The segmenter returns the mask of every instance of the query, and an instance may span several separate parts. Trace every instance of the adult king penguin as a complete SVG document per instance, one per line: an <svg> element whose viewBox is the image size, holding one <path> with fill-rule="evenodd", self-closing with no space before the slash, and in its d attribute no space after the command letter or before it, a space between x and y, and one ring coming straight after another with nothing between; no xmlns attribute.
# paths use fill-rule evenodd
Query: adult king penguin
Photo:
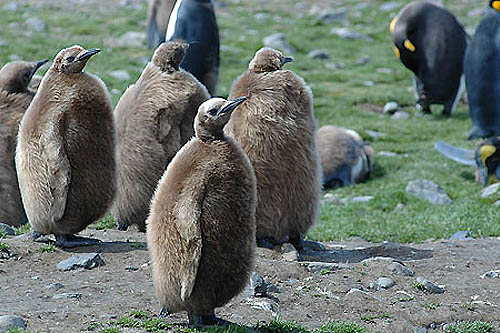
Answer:
<svg viewBox="0 0 500 333"><path fill-rule="evenodd" d="M500 69L499 65L500 61L500 1L496 0L491 0L485 14L475 32L466 52L465 59L464 68L469 106L469 110L473 126L469 134L468 139L500 135Z"/></svg>
<svg viewBox="0 0 500 333"><path fill-rule="evenodd" d="M153 199L147 225L147 239L152 261L153 279L157 295L162 305L162 314L187 311L190 324L217 324L222 322L214 316L214 308L222 306L241 291L247 283L253 265L255 237L256 181L251 162L238 144L231 138L224 136L223 129L233 111L245 98L241 97L230 102L216 97L201 104L195 120L195 136L176 154L159 183Z"/></svg>
<svg viewBox="0 0 500 333"><path fill-rule="evenodd" d="M0 222L15 226L27 223L26 215L22 204L15 166L15 154L16 140L20 122L33 97L34 93L28 89L31 79L36 71L49 60L43 60L38 62L16 61L5 64L0 71L0 199Z"/></svg>
<svg viewBox="0 0 500 333"><path fill-rule="evenodd" d="M423 1L408 3L390 23L390 30L392 34L395 52L405 66L414 73L415 85L418 102L424 114L431 114L430 104L440 104L444 105L442 113L447 116L454 112L464 88L462 73L464 55L466 47L466 35L463 28L452 14L446 9L432 3Z"/></svg>
<svg viewBox="0 0 500 333"><path fill-rule="evenodd" d="M108 91L100 79L83 71L88 60L100 51L99 49L86 50L80 46L76 45L59 51L51 67L42 79L40 86L20 125L15 159L22 199L29 222L34 230L33 239L42 234L55 234L56 246L67 247L94 244L99 240L78 237L74 235L104 215L110 204L115 192L114 134L111 103Z"/></svg>
<svg viewBox="0 0 500 333"><path fill-rule="evenodd" d="M166 41L173 41L177 40L187 42L190 46L186 55L180 65L180 67L191 73L202 83L206 86L211 95L215 94L215 91L218 77L219 55L219 36L217 23L213 6L211 0L177 0L172 12L169 20L165 38Z"/></svg>

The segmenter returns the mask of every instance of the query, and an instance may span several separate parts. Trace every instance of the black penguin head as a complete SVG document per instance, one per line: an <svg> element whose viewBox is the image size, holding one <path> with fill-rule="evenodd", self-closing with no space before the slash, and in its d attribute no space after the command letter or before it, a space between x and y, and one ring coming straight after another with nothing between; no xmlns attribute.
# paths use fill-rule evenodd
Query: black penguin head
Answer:
<svg viewBox="0 0 500 333"><path fill-rule="evenodd" d="M254 57L251 61L249 65L249 71L256 73L272 72L273 71L281 70L286 63L293 61L293 58L289 57L285 57L280 51L265 47L257 51Z"/></svg>
<svg viewBox="0 0 500 333"><path fill-rule="evenodd" d="M498 182L500 179L500 141L498 137L494 137L483 141L480 143L475 153L475 161L479 171L480 181L483 186L489 185Z"/></svg>
<svg viewBox="0 0 500 333"><path fill-rule="evenodd" d="M153 64L159 67L162 71L167 72L171 72L179 70L179 66L183 59L186 54L189 44L182 42L178 42L174 41L160 44L155 51L152 60Z"/></svg>
<svg viewBox="0 0 500 333"><path fill-rule="evenodd" d="M220 140L224 139L223 130L224 127L230 119L232 113L239 104L246 100L246 97L240 97L234 100L228 101L222 98L212 98L202 103L198 109L198 112L194 122L194 125L197 138L203 141L209 141Z"/></svg>
<svg viewBox="0 0 500 333"><path fill-rule="evenodd" d="M500 1L498 0L490 0L489 6L499 12L500 12Z"/></svg>
<svg viewBox="0 0 500 333"><path fill-rule="evenodd" d="M21 93L27 91L28 84L29 84L34 74L41 66L45 64L49 60L43 60L38 62L16 61L10 62L4 65L0 71L0 89L4 90L10 93Z"/></svg>
<svg viewBox="0 0 500 333"><path fill-rule="evenodd" d="M51 68L58 72L65 73L80 73L83 69L90 58L94 55L100 52L100 49L91 49L87 50L82 47L78 45L74 45L60 51L55 58L53 64Z"/></svg>

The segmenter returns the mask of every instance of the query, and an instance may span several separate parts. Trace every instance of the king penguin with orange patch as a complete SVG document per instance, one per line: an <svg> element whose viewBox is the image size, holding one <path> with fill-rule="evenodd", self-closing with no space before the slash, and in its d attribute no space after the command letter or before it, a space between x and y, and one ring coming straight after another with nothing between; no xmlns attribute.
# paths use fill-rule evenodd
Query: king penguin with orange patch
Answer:
<svg viewBox="0 0 500 333"><path fill-rule="evenodd" d="M469 135L468 139L491 137L500 135L500 69L499 65L500 61L500 1L496 0L491 0L483 18L477 28L465 55L464 68L469 104L469 110L473 125Z"/></svg>
<svg viewBox="0 0 500 333"><path fill-rule="evenodd" d="M452 14L446 9L429 2L421 1L416 1L405 6L389 25L393 40L395 52L405 66L415 74L415 80L417 100L424 114L431 114L430 106L435 103L444 105L443 115L449 116L454 111L464 89L464 81L462 77L463 60L466 47L466 35L463 28Z"/></svg>

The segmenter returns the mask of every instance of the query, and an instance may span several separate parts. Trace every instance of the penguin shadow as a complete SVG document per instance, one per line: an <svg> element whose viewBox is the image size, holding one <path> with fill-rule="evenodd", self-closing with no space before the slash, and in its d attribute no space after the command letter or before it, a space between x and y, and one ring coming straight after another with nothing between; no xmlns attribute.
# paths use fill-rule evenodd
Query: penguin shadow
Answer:
<svg viewBox="0 0 500 333"><path fill-rule="evenodd" d="M433 250L422 250L407 246L402 245L397 243L387 242L380 245L370 246L364 248L348 250L340 249L338 250L330 249L319 243L308 241L304 241L303 248L298 251L300 256L300 261L335 263L358 263L367 259L381 257L394 259L394 260L403 262L431 258L433 254Z"/></svg>
<svg viewBox="0 0 500 333"><path fill-rule="evenodd" d="M57 247L61 250L66 252L77 253L87 253L91 252L104 253L124 253L136 251L148 251L146 242L113 241L101 241L96 244L69 248L67 247ZM57 243L53 239L48 236L43 236L33 242L38 243L42 243L54 245Z"/></svg>
<svg viewBox="0 0 500 333"><path fill-rule="evenodd" d="M372 170L371 170L369 179L366 180L361 183L365 183L371 180L374 180L378 178L382 178L387 174L386 170L381 164L376 161L375 161L372 167Z"/></svg>

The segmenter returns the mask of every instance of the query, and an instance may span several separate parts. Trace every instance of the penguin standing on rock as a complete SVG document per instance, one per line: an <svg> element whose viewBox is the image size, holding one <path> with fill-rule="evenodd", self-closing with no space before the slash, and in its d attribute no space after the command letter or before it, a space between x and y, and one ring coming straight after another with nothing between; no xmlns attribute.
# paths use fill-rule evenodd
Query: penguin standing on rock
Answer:
<svg viewBox="0 0 500 333"><path fill-rule="evenodd" d="M29 222L34 230L33 236L34 240L42 234L55 234L56 246L67 247L95 244L99 240L80 237L74 235L104 215L110 204L115 191L114 134L111 103L108 91L100 79L83 71L88 60L100 51L99 49L86 50L80 46L76 45L59 51L51 67L45 75L35 96L22 120L20 125L15 159L22 199Z"/></svg>
<svg viewBox="0 0 500 333"><path fill-rule="evenodd" d="M496 0L491 0L485 14L475 32L466 53L464 67L470 115L472 119L473 126L469 134L468 139L481 138L500 135L500 69L498 65L500 61L500 1Z"/></svg>
<svg viewBox="0 0 500 333"><path fill-rule="evenodd" d="M317 217L321 187L320 165L315 138L316 125L313 112L312 94L302 78L291 71L282 69L283 65L294 59L283 56L281 52L268 48L261 48L250 62L248 71L235 80L231 88L230 99L240 96L247 96L247 100L233 116L224 130L238 141L253 163L256 172L258 191L257 226L257 241L259 246L269 247L285 242L290 242L298 249L302 249L302 239Z"/></svg>
<svg viewBox="0 0 500 333"><path fill-rule="evenodd" d="M117 165L117 192L110 212L118 222L118 229L126 230L129 225L134 224L142 231L146 230L145 222L149 213L150 202L158 182L169 163L178 151L194 134L193 123L198 107L210 97L205 87L189 73L179 68L179 64L182 60L188 48L188 43L169 42L160 45L155 51L151 62L146 66L137 82L128 88L119 101L114 112L117 137L116 157Z"/></svg>
<svg viewBox="0 0 500 333"><path fill-rule="evenodd" d="M15 155L16 139L20 122L33 97L34 93L27 88L34 74L47 60L36 62L16 61L5 64L0 71L0 199L0 222L15 226L27 223L27 219L22 204L15 166Z"/></svg>
<svg viewBox="0 0 500 333"><path fill-rule="evenodd" d="M229 119L233 110L246 99L242 97L231 102L217 97L204 102L199 108L195 121L196 136L179 151L168 167L159 183L152 201L151 210L147 223L147 241L152 261L153 279L157 295L163 307L162 315L187 310L190 324L212 325L225 323L215 317L214 308L222 306L241 291L246 285L253 265L255 237L256 181L251 162L238 144L232 139L224 135L223 128Z"/></svg>
<svg viewBox="0 0 500 333"><path fill-rule="evenodd" d="M416 92L419 104L424 114L431 114L430 104L444 104L443 115L448 116L454 112L457 103L462 95L464 87L462 76L463 60L466 47L466 35L463 28L456 19L447 9L425 1L416 1L405 6L390 24L390 29L393 39L395 53L406 67L412 71L415 75Z"/></svg>
<svg viewBox="0 0 500 333"><path fill-rule="evenodd" d="M180 67L191 73L202 83L206 86L212 96L215 92L218 77L219 55L219 38L218 27L213 6L211 0L177 0L172 12L169 20L165 38L166 41L183 41L191 45L180 66Z"/></svg>
<svg viewBox="0 0 500 333"><path fill-rule="evenodd" d="M373 164L374 152L370 145L365 144L359 134L354 131L334 126L328 125L320 128L316 136L319 155L323 172L323 188L325 189L351 185L369 179Z"/></svg>

